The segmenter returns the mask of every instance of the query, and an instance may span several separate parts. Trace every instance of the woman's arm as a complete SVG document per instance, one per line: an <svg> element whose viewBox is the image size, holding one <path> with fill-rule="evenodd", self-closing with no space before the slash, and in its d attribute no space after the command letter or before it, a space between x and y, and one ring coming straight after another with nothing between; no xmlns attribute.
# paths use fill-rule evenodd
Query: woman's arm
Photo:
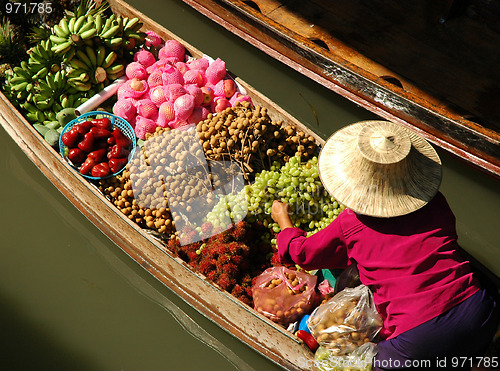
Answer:
<svg viewBox="0 0 500 371"><path fill-rule="evenodd" d="M298 228L294 228L289 216L289 205L278 201L274 201L272 207L271 214L274 221L280 226L281 230L277 237L278 250L280 258L283 263L295 263L306 269L341 268L347 267L348 261L347 248L343 240L343 234L340 227L340 223L334 221L329 226L309 237L306 237L306 233Z"/></svg>

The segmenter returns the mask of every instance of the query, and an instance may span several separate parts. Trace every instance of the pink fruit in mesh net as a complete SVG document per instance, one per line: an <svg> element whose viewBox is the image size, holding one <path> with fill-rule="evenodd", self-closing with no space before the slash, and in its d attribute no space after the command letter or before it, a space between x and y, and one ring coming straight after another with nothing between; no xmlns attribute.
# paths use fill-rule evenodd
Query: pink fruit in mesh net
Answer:
<svg viewBox="0 0 500 371"><path fill-rule="evenodd" d="M165 91L165 95L170 102L175 102L175 100L181 96L186 94L187 93L183 85L179 84L170 84L164 86Z"/></svg>
<svg viewBox="0 0 500 371"><path fill-rule="evenodd" d="M212 102L211 104L211 108L212 112L221 112L225 110L226 108L230 107L230 103L229 102L226 98L222 97L215 97Z"/></svg>
<svg viewBox="0 0 500 371"><path fill-rule="evenodd" d="M158 117L158 109L156 105L149 99L142 99L138 101L137 100L136 107L138 115L149 119L156 120Z"/></svg>
<svg viewBox="0 0 500 371"><path fill-rule="evenodd" d="M175 118L175 112L173 103L169 102L163 102L159 108L159 114L157 122L159 126L164 127L170 126L169 125L169 123L173 121Z"/></svg>
<svg viewBox="0 0 500 371"><path fill-rule="evenodd" d="M149 47L151 46L156 47L157 47L161 44L162 40L160 36L153 31L146 31L147 36L145 41L145 45Z"/></svg>
<svg viewBox="0 0 500 371"><path fill-rule="evenodd" d="M158 86L163 85L162 72L158 70L156 70L150 74L147 80L147 82L150 88L152 88Z"/></svg>
<svg viewBox="0 0 500 371"><path fill-rule="evenodd" d="M192 84L187 84L189 85L184 85L185 90L191 95L193 96L194 100L194 105L196 106L200 106L203 102L204 96L203 92L199 86Z"/></svg>
<svg viewBox="0 0 500 371"><path fill-rule="evenodd" d="M218 58L210 64L206 70L206 75L207 81L211 83L212 84L216 84L226 76L226 66L224 61L223 61L219 58Z"/></svg>
<svg viewBox="0 0 500 371"><path fill-rule="evenodd" d="M125 71L126 75L129 79L137 78L141 80L146 80L147 78L147 73L145 68L141 63L137 62L132 62L127 65L127 66Z"/></svg>
<svg viewBox="0 0 500 371"><path fill-rule="evenodd" d="M137 116L136 119L135 127L134 131L135 131L137 137L143 140L147 139L146 138L146 134L149 133L154 133L156 129L157 125L156 125L155 121L152 120L141 116Z"/></svg>
<svg viewBox="0 0 500 371"><path fill-rule="evenodd" d="M251 99L248 95L244 95L238 92L236 92L230 99L229 101L232 107L233 106L234 106L236 102L248 102L251 104L252 104L252 100Z"/></svg>
<svg viewBox="0 0 500 371"><path fill-rule="evenodd" d="M167 98L165 94L165 90L163 86L156 86L152 88L151 87L149 94L151 100L155 105L159 107L162 103L166 101Z"/></svg>
<svg viewBox="0 0 500 371"><path fill-rule="evenodd" d="M207 71L206 70L210 64L208 59L206 58L201 58L199 59L195 59L188 63L189 68L191 69L203 71Z"/></svg>
<svg viewBox="0 0 500 371"><path fill-rule="evenodd" d="M194 97L189 94L185 94L176 99L174 103L174 108L176 115L176 117L180 120L185 120L190 116L193 111L194 107Z"/></svg>
<svg viewBox="0 0 500 371"><path fill-rule="evenodd" d="M129 122L133 119L136 114L136 108L134 104L134 100L131 98L124 98L126 99L121 99L117 100L113 107L113 113Z"/></svg>
<svg viewBox="0 0 500 371"><path fill-rule="evenodd" d="M163 82L164 85L173 84L184 84L184 78L182 74L179 70L172 66L167 67L169 68L165 68L165 70L162 74L162 78Z"/></svg>
<svg viewBox="0 0 500 371"><path fill-rule="evenodd" d="M137 99L144 95L149 89L148 85L146 81L135 78L128 80L124 83L118 88L117 95L118 99L131 98Z"/></svg>
<svg viewBox="0 0 500 371"><path fill-rule="evenodd" d="M153 54L147 50L141 49L134 54L134 60L135 62L139 62L141 64L146 68L151 66L152 65L156 62L156 60Z"/></svg>
<svg viewBox="0 0 500 371"><path fill-rule="evenodd" d="M220 80L217 84L213 85L211 85L211 87L214 93L214 96L223 97L225 97L224 84L224 80Z"/></svg>
<svg viewBox="0 0 500 371"><path fill-rule="evenodd" d="M158 57L161 58L167 57L172 57L176 58L180 61L183 61L185 57L185 49L183 45L179 42L175 40L166 40L165 43L164 47L159 50Z"/></svg>
<svg viewBox="0 0 500 371"><path fill-rule="evenodd" d="M183 76L185 85L186 84L195 84L199 86L202 86L204 81L204 77L200 71L198 70L189 70L185 72Z"/></svg>
<svg viewBox="0 0 500 371"><path fill-rule="evenodd" d="M187 122L191 124L196 124L203 120L205 120L210 112L209 111L206 107L200 106L196 106L193 110L192 114L188 117Z"/></svg>
<svg viewBox="0 0 500 371"><path fill-rule="evenodd" d="M176 67L184 76L184 73L190 69L187 63L183 62L176 62L174 65L175 69Z"/></svg>
<svg viewBox="0 0 500 371"><path fill-rule="evenodd" d="M212 102L215 95L213 89L207 86L202 86L201 89L204 96L203 99L202 104L204 105L208 105Z"/></svg>

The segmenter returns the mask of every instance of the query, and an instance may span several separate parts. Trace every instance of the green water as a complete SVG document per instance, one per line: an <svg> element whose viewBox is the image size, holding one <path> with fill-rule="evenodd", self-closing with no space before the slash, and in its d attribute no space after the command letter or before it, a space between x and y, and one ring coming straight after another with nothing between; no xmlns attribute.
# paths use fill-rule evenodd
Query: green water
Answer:
<svg viewBox="0 0 500 371"><path fill-rule="evenodd" d="M1 370L138 370L274 370L279 368L216 326L175 296L123 253L69 203L26 157L4 131L0 128L1 217L0 298ZM179 1L134 0L129 3L213 58L219 57L225 61L229 69L325 137L344 125L375 116L340 97L248 45ZM500 201L499 182L469 167L443 151L439 151L444 164L444 176L441 189L455 212L461 245L500 277L500 236L498 232Z"/></svg>

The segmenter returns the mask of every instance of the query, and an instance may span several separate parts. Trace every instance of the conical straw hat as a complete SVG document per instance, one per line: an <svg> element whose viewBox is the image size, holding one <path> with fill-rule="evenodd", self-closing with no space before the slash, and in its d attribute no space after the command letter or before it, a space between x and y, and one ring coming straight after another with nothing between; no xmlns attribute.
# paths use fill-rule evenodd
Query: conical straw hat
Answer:
<svg viewBox="0 0 500 371"><path fill-rule="evenodd" d="M325 187L331 195L348 208L360 214L378 217L391 217L407 214L422 207L434 197L438 190L441 182L442 170L440 158L434 149L424 138L397 124L386 121L363 121L348 126L334 133L326 142L320 153L318 163L320 177Z"/></svg>

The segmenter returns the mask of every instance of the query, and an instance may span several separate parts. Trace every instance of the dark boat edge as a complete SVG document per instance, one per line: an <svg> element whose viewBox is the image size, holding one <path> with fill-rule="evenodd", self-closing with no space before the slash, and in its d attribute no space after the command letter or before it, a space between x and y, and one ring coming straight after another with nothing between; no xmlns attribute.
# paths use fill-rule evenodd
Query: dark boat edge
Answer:
<svg viewBox="0 0 500 371"><path fill-rule="evenodd" d="M376 76L342 58L341 54L333 57L317 44L291 31L284 26L268 18L250 6L239 0L181 0L202 14L269 55L349 100L383 118L400 124L419 133L435 145L446 150L466 162L495 178L500 178L500 134L453 112L449 109L401 88L392 82L390 76Z"/></svg>

